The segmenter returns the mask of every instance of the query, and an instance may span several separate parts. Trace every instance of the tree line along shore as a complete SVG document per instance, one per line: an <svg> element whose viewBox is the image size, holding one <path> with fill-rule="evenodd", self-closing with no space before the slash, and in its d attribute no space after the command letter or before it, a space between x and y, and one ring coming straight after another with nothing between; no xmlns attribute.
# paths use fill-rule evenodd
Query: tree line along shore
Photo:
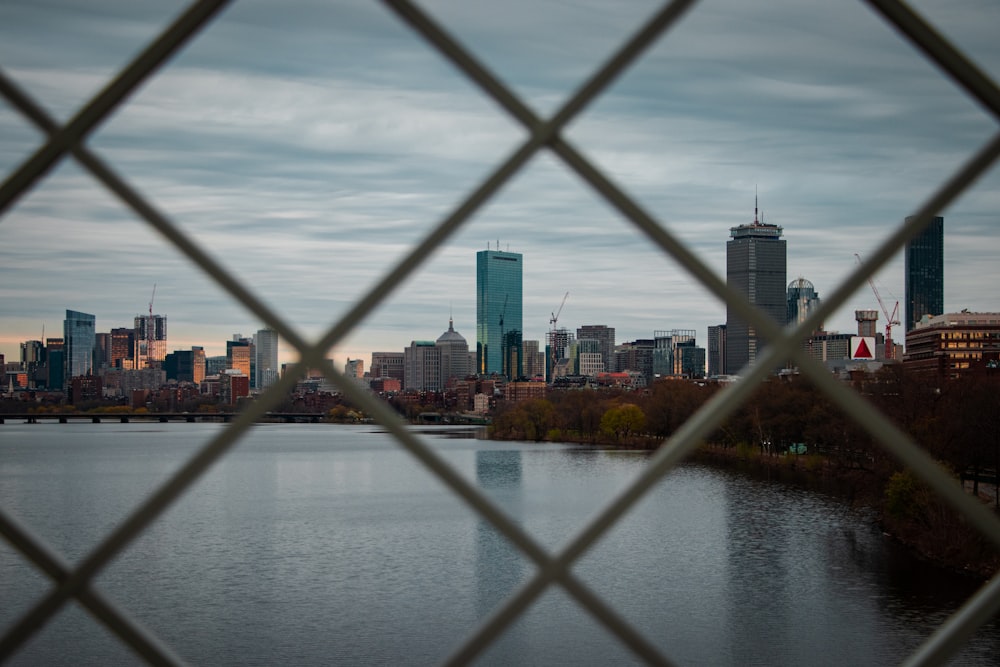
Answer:
<svg viewBox="0 0 1000 667"><path fill-rule="evenodd" d="M795 376L769 379L701 444L690 459L764 473L773 478L821 483L834 489L850 502L875 508L882 529L923 557L943 567L986 578L1000 570L1000 554L995 546L968 524L875 441L872 436L804 378ZM854 385L858 391L921 446L968 491L1000 513L996 479L1000 464L1000 386L995 378L968 378L936 385L908 375L900 366L889 366ZM488 432L491 439L543 442L571 442L604 447L657 449L720 388L716 384L660 380L645 391L598 391L583 389L550 392L546 397L498 407Z"/></svg>

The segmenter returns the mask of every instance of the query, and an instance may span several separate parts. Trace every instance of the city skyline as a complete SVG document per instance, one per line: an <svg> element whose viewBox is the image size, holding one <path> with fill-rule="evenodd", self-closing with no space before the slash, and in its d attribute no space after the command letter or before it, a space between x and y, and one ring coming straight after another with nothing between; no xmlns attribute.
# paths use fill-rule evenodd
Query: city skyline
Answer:
<svg viewBox="0 0 1000 667"><path fill-rule="evenodd" d="M233 5L139 90L87 143L309 339L321 334L523 140L522 131L392 15L374 4L344 2L332 7ZM806 278L824 295L884 238L995 131L996 123L864 6L801 2L791 6L748 7L729 1L694 9L564 132L565 136L721 276L725 270L723 240L729 228L749 222L754 188L759 190L764 221L782 226L789 246L788 279ZM548 153L542 153L329 354L338 362L407 344L413 331L437 333L450 315L472 341L476 297L468 281L468 257L499 237L530 259L524 273L524 338L542 340L563 293L572 292L559 321L570 327L606 322L623 342L659 329L694 328L701 339L709 327L726 321L725 309ZM170 315L172 349L203 345L214 355L231 334L263 326L112 198L72 161L64 161L0 218L6 256L1 269L0 352L14 358L20 342L59 332L64 308L98 314L99 331L124 326L144 312L155 283L158 311ZM542 114L549 114L656 8L642 1L609 8L448 2L435 5L434 16ZM179 11L178 6L101 3L80 7L10 2L0 7L0 68L59 119L68 118ZM995 167L946 211L944 309L994 311L998 304L990 290L1000 177ZM991 27L1000 22L1000 8L961 1L945 7L916 5L994 80L1000 67L1000 50ZM38 147L38 132L7 105L0 108L0 166L5 176ZM852 331L854 309L877 307L871 292L863 288L826 323L828 330ZM901 253L875 277L889 299L903 301L903 258Z"/></svg>

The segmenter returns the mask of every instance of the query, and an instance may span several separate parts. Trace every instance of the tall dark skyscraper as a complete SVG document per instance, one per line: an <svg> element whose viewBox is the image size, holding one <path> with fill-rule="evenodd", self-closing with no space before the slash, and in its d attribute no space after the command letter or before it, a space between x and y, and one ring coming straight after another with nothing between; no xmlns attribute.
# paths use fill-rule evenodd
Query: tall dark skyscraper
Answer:
<svg viewBox="0 0 1000 667"><path fill-rule="evenodd" d="M781 325L786 324L787 314L786 291L786 241L781 238L782 228L776 225L766 224L758 221L756 206L753 223L731 228L731 238L727 243L727 283ZM738 316L731 307L727 307L725 366L729 374L739 373L750 363L754 362L763 344L755 328Z"/></svg>
<svg viewBox="0 0 1000 667"><path fill-rule="evenodd" d="M521 254L501 251L486 250L477 252L476 372L480 374L500 373L512 379L523 375L522 343L523 333L522 298L522 278L523 258Z"/></svg>
<svg viewBox="0 0 1000 667"><path fill-rule="evenodd" d="M65 355L64 359L65 369L64 382L68 384L74 377L92 375L94 370L94 357L96 338L96 319L94 315L66 309L64 323L64 345Z"/></svg>
<svg viewBox="0 0 1000 667"><path fill-rule="evenodd" d="M905 272L905 332L911 331L924 315L940 315L944 313L943 283L943 249L944 245L943 230L943 216L934 218L919 235L906 244L904 260ZM906 218L907 222L913 220L911 216Z"/></svg>

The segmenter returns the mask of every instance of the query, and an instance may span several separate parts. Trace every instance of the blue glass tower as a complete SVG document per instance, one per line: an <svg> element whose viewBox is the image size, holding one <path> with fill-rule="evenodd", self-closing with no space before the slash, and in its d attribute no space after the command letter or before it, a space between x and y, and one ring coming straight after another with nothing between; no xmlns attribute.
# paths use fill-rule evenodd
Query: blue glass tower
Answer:
<svg viewBox="0 0 1000 667"><path fill-rule="evenodd" d="M519 377L523 374L522 344L523 332L522 303L522 275L523 259L520 253L486 250L477 252L477 281L476 372L480 374L499 373L511 379Z"/></svg>
<svg viewBox="0 0 1000 667"><path fill-rule="evenodd" d="M96 319L93 315L66 309L64 324L64 333L65 369L64 382L68 383L75 377L93 375L93 361L96 339Z"/></svg>

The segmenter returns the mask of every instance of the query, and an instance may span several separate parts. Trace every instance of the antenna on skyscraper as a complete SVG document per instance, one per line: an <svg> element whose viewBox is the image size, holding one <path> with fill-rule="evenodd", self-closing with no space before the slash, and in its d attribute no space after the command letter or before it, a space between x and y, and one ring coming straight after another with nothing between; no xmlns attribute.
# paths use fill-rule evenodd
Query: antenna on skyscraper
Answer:
<svg viewBox="0 0 1000 667"><path fill-rule="evenodd" d="M755 211L754 224L759 224L758 215L758 202L757 187L755 184Z"/></svg>

